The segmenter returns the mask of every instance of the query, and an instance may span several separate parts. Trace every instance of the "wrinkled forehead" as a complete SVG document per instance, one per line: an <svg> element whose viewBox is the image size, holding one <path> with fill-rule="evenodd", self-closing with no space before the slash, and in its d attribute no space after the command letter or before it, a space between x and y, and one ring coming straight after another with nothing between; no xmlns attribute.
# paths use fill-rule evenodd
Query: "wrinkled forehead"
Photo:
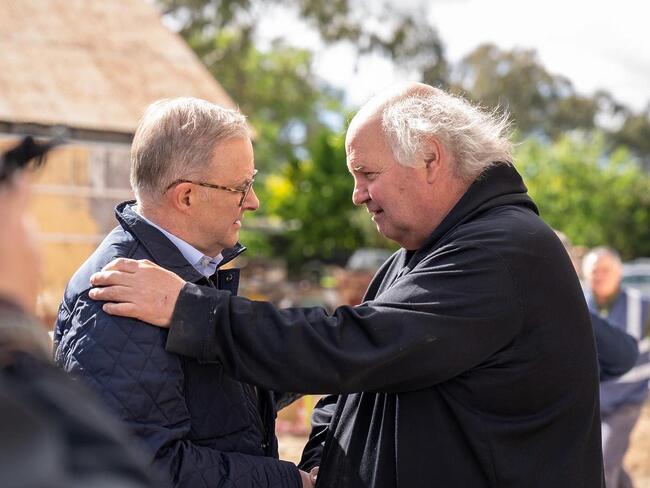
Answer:
<svg viewBox="0 0 650 488"><path fill-rule="evenodd" d="M382 125L381 113L372 113L364 115L361 111L351 121L346 134L346 142L345 140L346 151L352 149L355 145L359 145L359 141L364 141L369 138L379 138L384 136Z"/></svg>
<svg viewBox="0 0 650 488"><path fill-rule="evenodd" d="M346 138L346 163L350 171L374 171L391 165L395 163L393 153L388 140L381 126L381 122L376 119L370 119L362 122L357 125L351 126Z"/></svg>

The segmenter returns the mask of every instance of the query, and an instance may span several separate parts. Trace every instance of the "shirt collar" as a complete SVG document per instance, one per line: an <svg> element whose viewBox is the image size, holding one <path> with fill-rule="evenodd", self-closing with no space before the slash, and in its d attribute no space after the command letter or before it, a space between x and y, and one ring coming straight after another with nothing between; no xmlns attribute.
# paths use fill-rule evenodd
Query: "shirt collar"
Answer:
<svg viewBox="0 0 650 488"><path fill-rule="evenodd" d="M207 256L185 241L166 230L144 216L139 214L142 219L152 226L156 228L160 231L175 245L186 260L201 274L206 277L210 277L215 273L217 268L223 257L221 253L214 257Z"/></svg>

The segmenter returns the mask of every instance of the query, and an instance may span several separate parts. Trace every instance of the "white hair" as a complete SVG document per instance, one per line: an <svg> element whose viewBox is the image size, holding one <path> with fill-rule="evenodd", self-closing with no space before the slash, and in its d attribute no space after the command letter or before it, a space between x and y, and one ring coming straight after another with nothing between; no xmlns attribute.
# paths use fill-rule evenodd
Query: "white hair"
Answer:
<svg viewBox="0 0 650 488"><path fill-rule="evenodd" d="M588 275L597 261L602 257L607 256L611 258L617 266L621 267L622 263L620 255L615 249L605 246L598 246L586 253L582 261L582 267L583 275Z"/></svg>
<svg viewBox="0 0 650 488"><path fill-rule="evenodd" d="M136 131L131 149L131 168L130 179L132 188L139 201L142 197L157 198L175 179L191 177L207 166L212 159L215 145L225 140L238 137L249 137L249 131L245 117L237 111L224 108L200 99L188 97L165 99L153 103L146 110Z"/></svg>
<svg viewBox="0 0 650 488"><path fill-rule="evenodd" d="M412 167L419 164L417 156L423 152L428 138L433 137L439 140L452 155L455 165L455 175L466 181L472 181L486 168L496 163L512 163L511 144L509 137L509 122L507 113L488 112L462 98L432 87L426 87L389 100L383 107L382 116L382 126L397 162L403 166Z"/></svg>

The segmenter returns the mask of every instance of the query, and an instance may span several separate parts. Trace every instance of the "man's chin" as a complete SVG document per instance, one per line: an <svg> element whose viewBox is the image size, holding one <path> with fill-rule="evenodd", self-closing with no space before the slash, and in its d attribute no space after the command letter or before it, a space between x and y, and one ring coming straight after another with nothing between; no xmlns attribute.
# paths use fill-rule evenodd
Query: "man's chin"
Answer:
<svg viewBox="0 0 650 488"><path fill-rule="evenodd" d="M385 222L375 222L376 227L378 232L381 236L390 240L394 240L394 233L390 227L391 226L387 226Z"/></svg>
<svg viewBox="0 0 650 488"><path fill-rule="evenodd" d="M230 248L234 247L239 241L239 232L237 232L232 235L230 235L228 239L224 242L225 246L225 247Z"/></svg>
<svg viewBox="0 0 650 488"><path fill-rule="evenodd" d="M408 248L409 240L409 234L399 228L388 226L385 222L381 224L376 223L377 230L381 236L389 240L394 242L402 247Z"/></svg>

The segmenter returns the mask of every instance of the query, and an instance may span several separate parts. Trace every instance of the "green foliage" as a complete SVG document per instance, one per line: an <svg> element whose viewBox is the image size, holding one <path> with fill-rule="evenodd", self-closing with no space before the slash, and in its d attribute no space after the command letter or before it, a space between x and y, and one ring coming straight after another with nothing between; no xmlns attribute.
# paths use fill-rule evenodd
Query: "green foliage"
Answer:
<svg viewBox="0 0 650 488"><path fill-rule="evenodd" d="M475 49L461 61L453 87L457 91L465 92L469 97L489 107L501 106L509 111L518 130L522 133L540 133L554 138L566 131L574 128L591 129L595 127L595 117L598 111L598 99L583 97L576 93L570 81L564 77L551 74L538 61L535 51L518 49L504 51L491 44L484 44Z"/></svg>
<svg viewBox="0 0 650 488"><path fill-rule="evenodd" d="M625 259L650 255L650 177L642 171L626 149L618 149L607 155L604 135L600 133L585 135L574 133L561 137L551 145L535 139L526 140L516 151L517 166L525 180L531 195L539 207L541 215L549 225L566 233L575 244L590 246L601 245L610 245L619 250Z"/></svg>
<svg viewBox="0 0 650 488"><path fill-rule="evenodd" d="M447 78L447 65L442 44L434 27L428 24L426 12L388 2L336 0L158 0L166 13L172 15L180 25L182 34L186 39L198 33L203 36L209 36L226 27L240 31L248 44L253 43L257 26L261 19L277 6L293 12L316 31L325 45L348 41L360 55L374 52L388 57L398 65L421 72L429 83L445 83Z"/></svg>
<svg viewBox="0 0 650 488"><path fill-rule="evenodd" d="M343 136L324 129L308 146L310 158L292 160L280 171L268 177L265 182L266 204L269 213L294 224L295 229L274 237L272 241L277 252L286 259L292 272L297 270L302 263L313 259L342 263L357 247L381 244L387 246L387 241L379 242L376 232L366 211L353 206L351 199L353 180L347 170Z"/></svg>
<svg viewBox="0 0 650 488"><path fill-rule="evenodd" d="M254 216L248 216L246 228L251 230L242 233L242 241L259 255L285 256L293 272L310 259L340 259L347 249L353 249L358 240L356 233L345 236L340 232L329 233L340 221L341 215L352 208L350 197L351 178L347 174L342 142L330 143L325 135L330 131L320 117L327 112L342 112L339 94L317 83L312 70L312 55L309 51L285 45L277 40L266 53L249 44L241 33L230 29L225 29L211 37L195 36L190 43L229 94L239 102L241 110L246 113L255 132L255 149L256 165L260 171L256 188L262 206ZM274 228L296 228L300 229L278 232ZM328 174L332 174L332 182L325 181Z"/></svg>
<svg viewBox="0 0 650 488"><path fill-rule="evenodd" d="M364 11L362 16L345 0L278 0L265 2L249 0L160 0L164 7L180 26L182 34L206 66L248 117L255 132L256 165L260 170L256 190L261 201L260 210L246 219L246 231L242 231L242 241L257 253L286 257L292 272L311 259L343 262L355 248L361 245L385 245L365 211L354 208L351 202L352 180L346 169L343 136L335 136L323 121L324 115L334 113L343 119L342 94L319 82L312 69L312 52L276 40L266 49L258 48L255 32L260 17L272 6L294 6L305 21L313 26L327 43L352 41L360 53L379 52L400 60L405 67L428 70L430 76L440 79L445 71L441 45L434 30L418 15L396 14L390 6L385 6L374 15L382 23L364 22L373 16ZM381 32L368 26L381 24Z"/></svg>
<svg viewBox="0 0 650 488"><path fill-rule="evenodd" d="M317 82L312 70L312 55L309 51L285 45L278 41L266 52L260 51L241 30L223 29L218 34L207 36L198 31L189 40L190 45L201 58L207 67L248 117L255 132L255 145L256 157L260 169L270 172L287 160L295 156L295 151L322 129L321 114L327 111L341 111L340 94Z"/></svg>
<svg viewBox="0 0 650 488"><path fill-rule="evenodd" d="M612 135L613 143L628 146L640 158L647 172L650 172L650 104L645 110L639 113L629 113L626 118L620 129L614 132Z"/></svg>
<svg viewBox="0 0 650 488"><path fill-rule="evenodd" d="M503 50L491 44L480 45L465 57L455 69L450 84L453 91L459 92L488 107L500 107L508 110L516 128L522 134L541 135L553 140L574 129L589 131L597 129L603 132L609 149L626 144L650 171L650 106L644 111L637 113L615 100L610 93L601 90L590 96L579 95L570 80L562 76L551 73L540 63L534 50L519 49ZM611 121L622 119L621 127L615 130L599 127L599 120Z"/></svg>
<svg viewBox="0 0 650 488"><path fill-rule="evenodd" d="M343 117L342 95L318 80L313 71L313 52L278 40L260 48L256 26L275 7L291 10L316 31L326 45L345 41L355 47L357 54L378 53L390 58L397 66L419 74L422 81L458 91L488 107L503 106L510 111L520 134L533 137L517 149L518 163L546 221L567 233L578 245L610 244L620 249L624 256L650 255L649 182L633 161L650 162L650 109L635 114L604 91L588 96L579 95L567 78L548 72L532 50L502 50L492 45L479 46L452 69L446 62L443 44L424 14L394 2L331 0L158 0L195 52L249 118L255 133L256 164L261 171L255 188L262 203L257 218L248 217L241 240L259 253L287 258L293 272L309 259L342 260L358 246L391 246L379 235L364 209L355 209L351 202L352 180L346 169L342 135L335 135L323 120ZM620 128L590 135L602 120L621 120ZM635 154L622 149L612 150L624 144Z"/></svg>

